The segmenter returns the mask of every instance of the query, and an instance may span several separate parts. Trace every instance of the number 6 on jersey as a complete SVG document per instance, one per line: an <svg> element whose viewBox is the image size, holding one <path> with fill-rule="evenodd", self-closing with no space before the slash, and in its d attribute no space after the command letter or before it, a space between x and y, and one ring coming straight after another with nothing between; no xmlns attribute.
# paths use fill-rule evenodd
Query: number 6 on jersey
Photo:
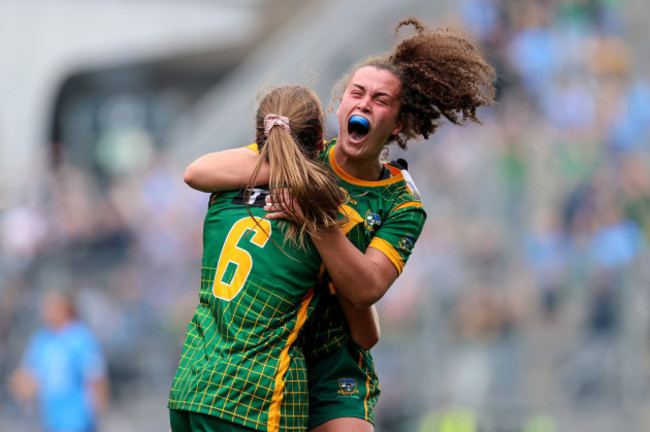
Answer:
<svg viewBox="0 0 650 432"><path fill-rule="evenodd" d="M253 264L253 260L249 252L237 245L244 236L252 244L258 247L263 248L269 239L271 232L271 225L268 219L245 217L236 222L232 227L226 239L218 261L213 287L213 294L217 297L229 301L236 297L245 284ZM253 232L252 236L246 236L249 230Z"/></svg>

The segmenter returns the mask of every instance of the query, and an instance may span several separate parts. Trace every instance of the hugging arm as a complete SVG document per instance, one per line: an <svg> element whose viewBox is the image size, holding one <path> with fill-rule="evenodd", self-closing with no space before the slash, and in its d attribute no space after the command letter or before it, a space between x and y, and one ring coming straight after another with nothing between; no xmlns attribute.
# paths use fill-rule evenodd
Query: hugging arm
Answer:
<svg viewBox="0 0 650 432"><path fill-rule="evenodd" d="M360 251L349 241L341 227L334 227L310 236L320 255L339 294L347 299L357 309L370 307L382 298L401 272L421 231L426 215L421 203L416 200L404 202L393 209L373 237L365 252ZM282 204L268 204L265 209L270 212L266 217L270 219L287 219L286 215L282 208ZM285 197L281 202L288 203L292 201ZM294 209L293 214L300 214Z"/></svg>
<svg viewBox="0 0 650 432"><path fill-rule="evenodd" d="M341 228L336 227L326 231L317 237L311 237L340 295L348 300L355 308L360 309L368 308L375 304L387 291L399 275L398 271L388 257L381 251L372 247L368 247L365 253L356 248L347 238Z"/></svg>
<svg viewBox="0 0 650 432"><path fill-rule="evenodd" d="M241 147L207 154L198 158L187 167L184 174L184 181L194 189L205 192L213 192L238 189L247 184L253 172L259 157L257 153L249 148ZM269 180L269 163L263 163L257 178L257 185L267 184Z"/></svg>
<svg viewBox="0 0 650 432"><path fill-rule="evenodd" d="M187 167L184 176L185 182L194 189L206 192L211 192L237 189L246 185L257 163L259 156L253 149L241 147L207 154L198 158ZM337 294L347 318L353 340L362 347L371 346L375 344L379 337L379 325L376 311L372 305L383 293L377 297L373 296L365 302L363 297L359 300L355 290L350 286L356 283L360 286L366 286L363 277L355 277L353 281L345 282L345 273L336 272L338 281L334 280L337 287L343 282L343 289ZM337 247L344 248L347 254L354 254L359 263L364 264L364 254L357 249L346 237L341 228L336 228L333 232L327 233L330 237L321 239L321 247L327 256L334 255L329 261L335 268L342 261L353 275L355 269L344 261L336 258ZM384 293L397 276L397 273L388 259L380 256L382 252L369 248L367 254L382 262L385 267L381 274L387 273ZM269 164L263 164L257 179L258 184L268 183L269 177ZM327 246L328 238L338 236L336 245ZM364 275L372 274L374 263L363 272ZM266 217L271 219L278 216L270 214ZM327 267L329 262L324 260ZM317 241L314 241L318 249ZM350 293L354 295L348 297Z"/></svg>
<svg viewBox="0 0 650 432"><path fill-rule="evenodd" d="M374 305L368 308L363 308L359 309L354 307L346 298L337 293L337 298L345 315L350 331L351 339L358 345L365 350L370 350L379 341L380 335L380 325L377 311Z"/></svg>
<svg viewBox="0 0 650 432"><path fill-rule="evenodd" d="M339 294L348 300L354 308L360 309L369 308L377 302L387 291L399 275L399 271L391 260L381 251L373 247L372 242L365 252L360 251L346 236L342 228L338 227L333 227L311 237L312 241L319 253ZM266 207L267 219L282 219L291 220L296 217L303 217L300 209L290 197L290 190L284 189L274 193L285 196L277 203L272 203L268 197ZM293 210L284 211L284 205L293 205Z"/></svg>

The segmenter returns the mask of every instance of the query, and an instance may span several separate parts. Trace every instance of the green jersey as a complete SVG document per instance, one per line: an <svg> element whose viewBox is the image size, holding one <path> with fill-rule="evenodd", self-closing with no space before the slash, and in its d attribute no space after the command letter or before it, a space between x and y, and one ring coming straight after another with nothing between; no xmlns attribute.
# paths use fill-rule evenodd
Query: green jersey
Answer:
<svg viewBox="0 0 650 432"><path fill-rule="evenodd" d="M284 242L284 228L287 223L264 219L264 199L268 192L256 187L248 199L242 191L221 193L212 197L204 224L200 302L189 325L178 368L170 390L169 408L212 415L233 423L263 431L305 430L308 413L306 364L301 348L295 341L314 307L316 285L322 262L311 241L302 250ZM250 216L244 202L247 198L254 219Z"/></svg>
<svg viewBox="0 0 650 432"><path fill-rule="evenodd" d="M348 218L348 222L344 229L348 238L363 253L370 246L384 253L401 273L422 230L426 215L410 177L406 171L390 164L385 164L385 169L390 172L388 178L376 181L366 181L355 178L344 172L338 165L334 157L335 140L331 140L325 147L320 156L320 162L329 167L338 176L340 187L347 193L348 199L342 207ZM320 300L313 318L305 332L302 343L307 357L318 357L331 352L346 344L349 340L349 331L342 309L334 295L326 295ZM335 289L331 287L332 294Z"/></svg>

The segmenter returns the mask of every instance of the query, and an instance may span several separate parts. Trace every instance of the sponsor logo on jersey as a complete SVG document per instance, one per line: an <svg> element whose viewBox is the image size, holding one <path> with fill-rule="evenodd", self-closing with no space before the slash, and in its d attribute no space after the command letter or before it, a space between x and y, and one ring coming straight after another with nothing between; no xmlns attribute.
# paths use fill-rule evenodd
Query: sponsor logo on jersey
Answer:
<svg viewBox="0 0 650 432"><path fill-rule="evenodd" d="M373 230L381 224L381 222L380 218L378 214L373 212L370 210L368 210L365 216L364 223L365 227L369 230Z"/></svg>
<svg viewBox="0 0 650 432"><path fill-rule="evenodd" d="M356 380L349 378L341 378L338 380L339 388L338 393L344 395L351 395L359 392Z"/></svg>
<svg viewBox="0 0 650 432"><path fill-rule="evenodd" d="M401 249L405 251L410 252L412 249L414 245L414 241L413 237L409 234L408 234L404 236L403 236L399 243Z"/></svg>
<svg viewBox="0 0 650 432"><path fill-rule="evenodd" d="M248 190L246 188L242 188L237 196L232 199L232 203L236 205L246 205L263 208L266 204L265 200L269 193L268 188L262 187L256 187Z"/></svg>

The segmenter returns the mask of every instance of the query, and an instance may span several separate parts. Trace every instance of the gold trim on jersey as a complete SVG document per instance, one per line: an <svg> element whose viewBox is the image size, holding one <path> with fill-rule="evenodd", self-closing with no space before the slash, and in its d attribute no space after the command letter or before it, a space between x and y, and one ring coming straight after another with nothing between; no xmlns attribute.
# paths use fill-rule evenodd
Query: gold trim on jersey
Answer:
<svg viewBox="0 0 650 432"><path fill-rule="evenodd" d="M358 212L351 207L344 204L339 207L339 211L345 215L348 220L341 228L346 235L355 225L357 225L365 220L360 216Z"/></svg>
<svg viewBox="0 0 650 432"><path fill-rule="evenodd" d="M370 395L370 387L371 375L366 368L364 371L366 375L366 393L364 397L364 412L365 420L370 421L369 416L370 418L370 410L368 406L369 399ZM359 356L359 361L358 366L363 369L363 363L364 355L360 351Z"/></svg>
<svg viewBox="0 0 650 432"><path fill-rule="evenodd" d="M335 144L329 150L329 161L333 170L340 178L349 183L361 186L369 186L373 187L390 185L404 180L403 175L400 171L392 177L383 180L371 181L359 179L347 173L340 167L336 161L334 154ZM386 165L390 170L390 166ZM393 173L392 169L390 173Z"/></svg>
<svg viewBox="0 0 650 432"><path fill-rule="evenodd" d="M391 214L392 213L400 209L411 207L423 208L423 206L421 202L415 201L407 201L397 206L391 210Z"/></svg>
<svg viewBox="0 0 650 432"><path fill-rule="evenodd" d="M315 289L311 288L307 293L303 299L300 308L297 313L296 324L280 354L280 360L279 365L275 379L275 384L271 403L269 409L267 424L267 432L278 432L279 428L281 409L285 387L285 383L284 378L289 367L290 363L289 349L295 341L307 318L307 310L309 305L315 294Z"/></svg>
<svg viewBox="0 0 650 432"><path fill-rule="evenodd" d="M244 147L252 150L258 154L259 154L259 148L257 143L254 143Z"/></svg>
<svg viewBox="0 0 650 432"><path fill-rule="evenodd" d="M398 274L401 274L405 263L401 256L390 243L383 239L379 237L373 237L368 247L372 247L384 253L394 265L398 271Z"/></svg>

